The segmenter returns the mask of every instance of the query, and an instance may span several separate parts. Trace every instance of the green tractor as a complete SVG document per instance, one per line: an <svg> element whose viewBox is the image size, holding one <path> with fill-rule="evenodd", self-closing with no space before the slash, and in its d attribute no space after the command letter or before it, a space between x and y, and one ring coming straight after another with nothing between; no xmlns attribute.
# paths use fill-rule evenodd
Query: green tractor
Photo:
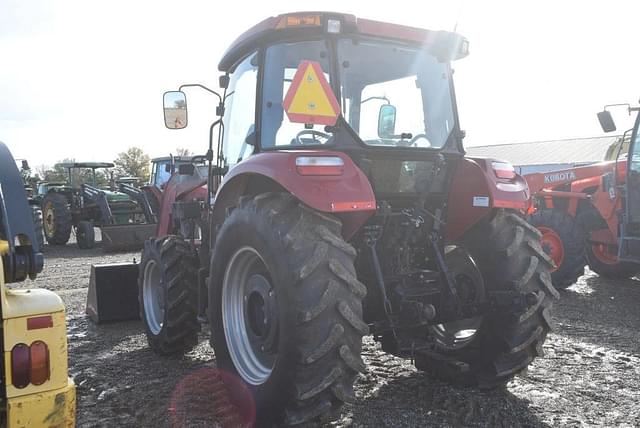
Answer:
<svg viewBox="0 0 640 428"><path fill-rule="evenodd" d="M40 250L42 249L44 244L42 213L40 205L40 200L34 195L34 185L38 180L38 176L34 177L30 166L26 159L15 159L16 166L19 168L19 172L26 192L28 204L30 208L35 229L35 236L38 242Z"/></svg>
<svg viewBox="0 0 640 428"><path fill-rule="evenodd" d="M40 183L36 197L41 200L44 235L50 245L65 245L69 240L72 230L75 229L77 244L81 249L89 249L95 246L95 226L101 229L103 247L107 251L131 250L140 249L145 239L155 233L155 219L144 193L135 187L121 182L117 190L98 188L96 170L115 167L113 163L97 162L74 162L55 165L68 170L68 181L64 183Z"/></svg>

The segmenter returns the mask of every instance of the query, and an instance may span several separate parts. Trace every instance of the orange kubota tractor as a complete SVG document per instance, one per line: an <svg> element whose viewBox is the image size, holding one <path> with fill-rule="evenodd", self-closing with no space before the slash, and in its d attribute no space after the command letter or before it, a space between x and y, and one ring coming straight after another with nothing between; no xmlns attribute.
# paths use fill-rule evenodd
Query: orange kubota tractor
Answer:
<svg viewBox="0 0 640 428"><path fill-rule="evenodd" d="M637 142L638 134L638 118L635 126L614 144L618 152L612 156L613 160L582 167L543 173L533 173L525 176L533 195L529 221L541 231L543 248L556 265L552 273L553 282L556 287L565 288L573 283L583 274L585 264L601 276L616 278L628 278L640 273L640 185L638 178L640 171L640 146ZM604 111L597 114L604 132L616 131L615 125L607 105ZM627 105L629 113L640 110Z"/></svg>
<svg viewBox="0 0 640 428"><path fill-rule="evenodd" d="M189 351L197 341L201 321L210 323L217 365L246 384L255 401L259 423L281 419L290 425L310 421L354 399L353 386L357 373L366 370L361 357L362 337L371 333L387 352L414 360L417 367L451 382L488 387L502 386L539 356L550 326L550 308L556 293L549 274L551 263L539 244L540 233L522 218L530 197L525 182L508 163L465 157L452 80L452 62L467 55L468 41L455 33L425 30L333 13L296 13L269 18L247 31L232 44L219 63L223 95L199 85L183 85L180 89L198 86L219 97L218 118L210 127L206 171L197 166L202 157L178 167L160 193L157 237L146 242L140 267L139 298L149 344L159 354ZM186 97L181 90L165 93L165 126L176 129L187 126ZM214 157L214 129L219 130Z"/></svg>

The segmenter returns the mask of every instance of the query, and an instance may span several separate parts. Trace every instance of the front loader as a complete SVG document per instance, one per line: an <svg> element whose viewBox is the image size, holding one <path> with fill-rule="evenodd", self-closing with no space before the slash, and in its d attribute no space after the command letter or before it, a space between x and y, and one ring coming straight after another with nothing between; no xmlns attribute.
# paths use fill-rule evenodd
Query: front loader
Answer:
<svg viewBox="0 0 640 428"><path fill-rule="evenodd" d="M607 161L591 165L544 173L536 173L525 176L533 195L529 221L542 232L542 246L554 263L551 276L556 287L565 288L574 283L583 273L585 265L601 276L620 279L633 277L640 272L640 217L637 213L640 208L639 183L637 178L640 170L639 160L640 148L636 142L638 130L638 118L633 128L618 138L607 153ZM607 107L597 115L605 132L615 131L615 124ZM630 114L639 109L627 106Z"/></svg>
<svg viewBox="0 0 640 428"><path fill-rule="evenodd" d="M43 260L21 176L7 147L0 142L0 319L1 323L0 348L3 354L0 372L0 426L12 428L35 426L73 427L75 423L75 385L68 376L66 320L63 302L54 292L42 289L10 288L10 284L36 278L43 268Z"/></svg>
<svg viewBox="0 0 640 428"><path fill-rule="evenodd" d="M194 168L185 167L171 177L184 197L174 203L163 195L162 213L171 227L158 229L158 236L146 243L140 268L139 297L150 346L161 355L184 352L196 345L200 322L209 322L217 366L241 379L253 396L259 423L297 424L315 420L347 403L356 401L352 386L358 373L367 370L361 357L362 337L370 334L389 353L413 360L417 368L452 383L489 388L503 386L542 353L542 346L550 329L552 300L558 296L549 274L552 262L539 245L540 232L523 219L529 196L526 183L506 162L465 157L452 82L452 62L468 54L468 41L456 33L424 30L333 13L295 13L269 18L244 33L231 45L220 61L222 95L199 84L187 84L163 97L169 118L178 105L185 110L184 121L164 120L173 129L186 127L186 97L182 89L203 88L219 99L218 119L210 126L207 176L193 181Z"/></svg>

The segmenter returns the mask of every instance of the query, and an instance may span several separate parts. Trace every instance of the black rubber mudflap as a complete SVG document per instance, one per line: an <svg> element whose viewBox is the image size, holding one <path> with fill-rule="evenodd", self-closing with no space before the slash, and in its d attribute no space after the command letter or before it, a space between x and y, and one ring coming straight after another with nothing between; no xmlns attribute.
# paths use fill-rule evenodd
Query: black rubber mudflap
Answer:
<svg viewBox="0 0 640 428"><path fill-rule="evenodd" d="M115 321L135 320L139 319L138 295L138 286L137 282L139 265L135 263L115 263L107 264L92 265L89 288L87 298L86 314L96 323Z"/></svg>

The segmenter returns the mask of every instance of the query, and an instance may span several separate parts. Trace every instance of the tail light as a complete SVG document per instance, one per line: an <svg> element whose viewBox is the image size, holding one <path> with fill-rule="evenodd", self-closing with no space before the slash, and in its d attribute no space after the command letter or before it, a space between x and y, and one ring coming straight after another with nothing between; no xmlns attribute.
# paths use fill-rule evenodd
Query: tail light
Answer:
<svg viewBox="0 0 640 428"><path fill-rule="evenodd" d="M16 344L11 351L11 357L12 383L15 388L25 388L30 382L29 369L30 371L30 349L28 345L24 344Z"/></svg>
<svg viewBox="0 0 640 428"><path fill-rule="evenodd" d="M497 162L493 161L492 164L492 168L496 176L501 179L506 179L510 180L516 178L516 173L514 168L512 164L508 162Z"/></svg>
<svg viewBox="0 0 640 428"><path fill-rule="evenodd" d="M328 176L338 176L343 174L344 170L344 162L342 158L335 156L317 156L313 157L307 156L301 156L296 158L296 166L297 172L301 175Z"/></svg>
<svg viewBox="0 0 640 428"><path fill-rule="evenodd" d="M30 346L21 343L14 346L11 352L11 374L13 386L20 389L24 388L30 384L36 385L40 385L50 379L50 360L48 347L43 341L35 341Z"/></svg>
<svg viewBox="0 0 640 428"><path fill-rule="evenodd" d="M30 382L35 385L40 385L50 379L50 370L49 351L47 345L41 341L35 341L30 347Z"/></svg>

